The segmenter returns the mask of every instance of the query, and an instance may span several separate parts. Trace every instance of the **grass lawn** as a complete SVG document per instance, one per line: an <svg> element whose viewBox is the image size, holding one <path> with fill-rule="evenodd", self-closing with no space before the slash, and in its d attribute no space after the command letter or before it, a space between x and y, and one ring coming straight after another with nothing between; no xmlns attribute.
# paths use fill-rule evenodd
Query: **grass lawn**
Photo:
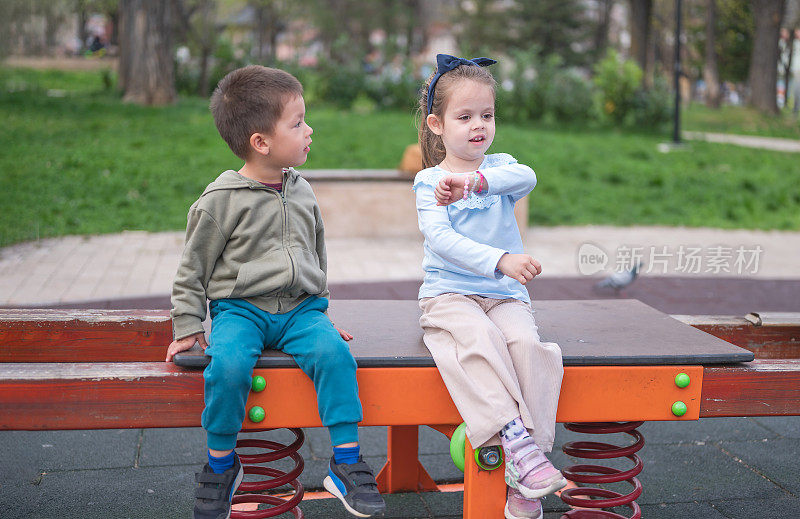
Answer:
<svg viewBox="0 0 800 519"><path fill-rule="evenodd" d="M145 108L121 103L117 95L104 90L101 72L54 73L0 69L0 161L0 191L4 193L0 218L0 246L47 236L116 232L124 229L177 230L184 228L186 211L202 190L221 170L242 165L217 135L205 99L190 98L165 108ZM656 151L657 144L670 136L603 129L543 129L532 126L514 126L500 122L492 151L506 151L536 169L540 182L531 199L531 221L537 225L585 224L706 226L730 228L800 229L800 169L797 155L749 149L703 142L692 143L688 150L666 154ZM315 131L313 149L305 168L395 168L405 147L417 138L411 113L385 112L365 115L312 106L307 119Z"/></svg>

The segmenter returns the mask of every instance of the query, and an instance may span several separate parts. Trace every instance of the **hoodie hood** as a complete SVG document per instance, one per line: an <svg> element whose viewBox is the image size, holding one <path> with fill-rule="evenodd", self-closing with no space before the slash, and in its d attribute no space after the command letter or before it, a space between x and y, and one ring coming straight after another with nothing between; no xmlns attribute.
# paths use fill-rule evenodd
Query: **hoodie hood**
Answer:
<svg viewBox="0 0 800 519"><path fill-rule="evenodd" d="M222 173L211 183L206 187L201 197L215 191L226 190L243 189L264 188L264 185L257 181L244 176L233 170L227 170ZM286 184L293 183L299 175L293 168L288 168L284 174L284 179Z"/></svg>

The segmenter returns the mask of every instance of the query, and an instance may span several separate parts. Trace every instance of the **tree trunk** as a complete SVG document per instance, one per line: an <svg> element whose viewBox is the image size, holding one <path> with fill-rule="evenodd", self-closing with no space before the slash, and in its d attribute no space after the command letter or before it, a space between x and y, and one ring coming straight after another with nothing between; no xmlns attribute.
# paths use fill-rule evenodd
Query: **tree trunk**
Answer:
<svg viewBox="0 0 800 519"><path fill-rule="evenodd" d="M598 11L599 19L594 34L594 48L596 55L601 59L605 54L608 43L609 30L611 18L611 11L614 4L614 0L598 0Z"/></svg>
<svg viewBox="0 0 800 519"><path fill-rule="evenodd" d="M79 41L78 53L82 54L86 48L86 44L88 37L88 33L86 27L88 20L87 8L85 0L78 0L77 4L78 18L77 36Z"/></svg>
<svg viewBox="0 0 800 519"><path fill-rule="evenodd" d="M707 0L706 32L705 51L705 59L703 71L703 75L706 86L706 106L713 108L719 108L721 101L721 94L719 80L716 46L716 25L717 21L716 8L716 0Z"/></svg>
<svg viewBox="0 0 800 519"><path fill-rule="evenodd" d="M631 55L643 72L646 86L651 84L651 61L648 59L650 55L651 17L653 0L630 0L631 51Z"/></svg>
<svg viewBox="0 0 800 519"><path fill-rule="evenodd" d="M763 113L778 114L776 95L779 31L785 8L785 0L750 0L755 22L755 29L749 74L750 95L749 104Z"/></svg>
<svg viewBox="0 0 800 519"><path fill-rule="evenodd" d="M162 105L174 102L176 98L174 79L174 61L172 35L174 10L172 1L146 0L122 0L120 7L120 44L119 79L124 101L145 105Z"/></svg>

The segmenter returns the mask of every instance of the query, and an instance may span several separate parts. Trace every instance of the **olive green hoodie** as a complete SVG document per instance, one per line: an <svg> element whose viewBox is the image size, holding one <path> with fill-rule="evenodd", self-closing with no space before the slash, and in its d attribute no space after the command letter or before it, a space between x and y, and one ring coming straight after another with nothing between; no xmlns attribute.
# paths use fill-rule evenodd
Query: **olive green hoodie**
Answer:
<svg viewBox="0 0 800 519"><path fill-rule="evenodd" d="M284 174L281 193L229 169L210 184L189 210L185 246L173 287L171 300L174 338L179 339L203 331L202 323L205 319L207 301L228 298L245 299L268 313L284 313L293 309L310 295L328 297L323 223L317 202L309 183L290 168Z"/></svg>

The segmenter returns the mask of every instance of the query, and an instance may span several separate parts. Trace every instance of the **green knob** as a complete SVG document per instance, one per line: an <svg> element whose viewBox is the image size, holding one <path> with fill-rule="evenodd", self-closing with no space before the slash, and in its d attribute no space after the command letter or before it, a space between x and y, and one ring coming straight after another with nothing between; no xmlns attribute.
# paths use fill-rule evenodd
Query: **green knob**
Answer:
<svg viewBox="0 0 800 519"><path fill-rule="evenodd" d="M260 392L264 390L266 386L266 382L263 376L256 376L252 378L251 388L253 392Z"/></svg>
<svg viewBox="0 0 800 519"><path fill-rule="evenodd" d="M499 468L503 462L503 455L501 449L497 446L491 446L474 450L474 457L478 467L484 470L490 471Z"/></svg>
<svg viewBox="0 0 800 519"><path fill-rule="evenodd" d="M675 383L677 387L683 388L687 387L691 381L689 375L682 372L675 376Z"/></svg>
<svg viewBox="0 0 800 519"><path fill-rule="evenodd" d="M265 412L263 408L259 406L255 406L250 409L249 413L249 417L251 421L257 423L263 421L265 417Z"/></svg>
<svg viewBox="0 0 800 519"><path fill-rule="evenodd" d="M687 411L687 407L685 403L681 401L677 401L672 404L671 410L674 415L679 417L684 415Z"/></svg>
<svg viewBox="0 0 800 519"><path fill-rule="evenodd" d="M451 438L449 447L451 458L457 468L463 472L465 465L465 444L466 440L465 431L466 424L462 423L455 430Z"/></svg>

